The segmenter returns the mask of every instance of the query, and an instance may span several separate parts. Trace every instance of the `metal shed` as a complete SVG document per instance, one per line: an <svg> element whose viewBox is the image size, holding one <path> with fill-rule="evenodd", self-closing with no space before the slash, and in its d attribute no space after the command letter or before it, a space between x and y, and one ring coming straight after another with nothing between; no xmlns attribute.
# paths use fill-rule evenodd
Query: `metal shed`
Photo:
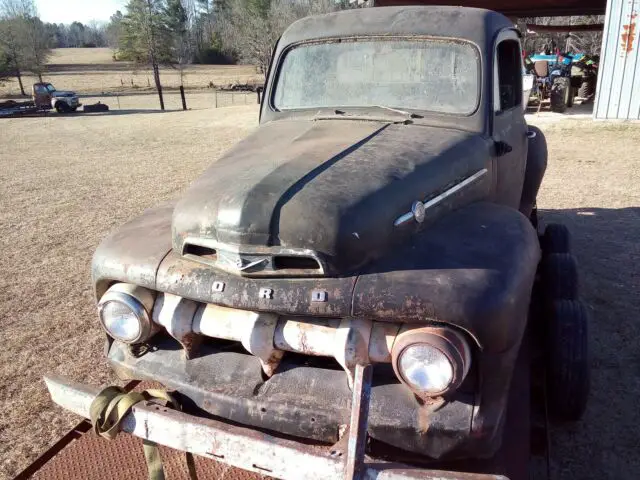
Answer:
<svg viewBox="0 0 640 480"><path fill-rule="evenodd" d="M640 68L639 39L640 30L639 26L640 0L608 0L606 14L598 78L594 118L599 119L640 119Z"/></svg>
<svg viewBox="0 0 640 480"><path fill-rule="evenodd" d="M593 116L597 119L639 120L640 114L640 0L459 0L459 5L492 9L512 17L602 14L606 15L604 27L595 104ZM376 6L418 5L435 5L449 2L441 0L374 0Z"/></svg>

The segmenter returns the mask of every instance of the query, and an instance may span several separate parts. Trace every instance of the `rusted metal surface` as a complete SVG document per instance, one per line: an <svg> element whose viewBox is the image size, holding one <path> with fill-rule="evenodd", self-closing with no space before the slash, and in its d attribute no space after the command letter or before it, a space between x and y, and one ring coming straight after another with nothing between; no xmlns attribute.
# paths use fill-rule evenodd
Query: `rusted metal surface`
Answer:
<svg viewBox="0 0 640 480"><path fill-rule="evenodd" d="M338 328L335 336L334 353L334 357L339 364L345 369L350 387L353 388L355 377L355 370L358 365L369 364L368 348L371 335L372 323L370 320L358 319L343 319Z"/></svg>
<svg viewBox="0 0 640 480"><path fill-rule="evenodd" d="M186 358L192 358L196 351L200 341L199 337L192 334L192 328L193 318L198 307L196 302L173 295L169 294L158 294L152 314L153 321L158 324L164 327L166 331L182 345Z"/></svg>
<svg viewBox="0 0 640 480"><path fill-rule="evenodd" d="M121 424L122 431L180 451L187 451L203 457L260 474L283 479L336 479L345 478L345 460L331 454L330 447L315 446L264 434L258 431L236 426L213 420L196 417L149 402L141 402L133 407ZM46 382L54 401L64 407L71 407L72 411L87 416L92 402L99 389L69 382L59 377L47 377ZM366 459L362 478L398 480L413 479L460 478L449 472L411 468L407 466ZM362 422L366 423L366 393L359 396L363 400L351 424L359 426L354 430L362 430ZM356 379L361 393L365 392L371 378L366 367L360 367ZM484 479L498 479L503 477L491 475L481 475L467 478ZM85 456L75 460L83 462L89 457Z"/></svg>
<svg viewBox="0 0 640 480"><path fill-rule="evenodd" d="M633 50L636 33L636 19L637 15L635 12L630 15L630 23L623 25L623 31L621 37L622 44L621 46L623 51L628 54Z"/></svg>
<svg viewBox="0 0 640 480"><path fill-rule="evenodd" d="M359 480L363 479L365 471L364 459L367 440L367 429L371 391L372 373L373 369L371 365L364 365L358 364L355 369L355 377L352 400L352 408L348 433L347 450L344 476L345 480Z"/></svg>
<svg viewBox="0 0 640 480"><path fill-rule="evenodd" d="M297 352L309 355L332 357L333 355L334 344L336 331L340 324L340 320L334 319L309 319L283 318L279 323L275 333L274 342L278 348L288 351Z"/></svg>
<svg viewBox="0 0 640 480"><path fill-rule="evenodd" d="M397 377L418 396L428 401L431 397L439 397L458 388L468 373L471 362L471 351L467 341L462 334L451 328L433 327L422 327L412 328L408 326L403 328L396 339L392 353L392 364ZM400 358L405 349L416 343L424 343L436 348L447 357L453 369L453 375L450 383L444 391L428 393L414 389L405 379L399 365Z"/></svg>
<svg viewBox="0 0 640 480"><path fill-rule="evenodd" d="M201 335L241 342L246 350L260 359L264 372L268 377L272 376L280 362L285 350L309 355L334 357L347 372L350 386L353 382L354 369L357 363L387 363L391 361L391 349L400 326L393 324L374 323L369 320L359 319L282 318L274 314L232 309L211 304L204 305L170 294L158 294L152 315L154 322L164 326L168 333L184 347L188 359L193 357L192 347Z"/></svg>

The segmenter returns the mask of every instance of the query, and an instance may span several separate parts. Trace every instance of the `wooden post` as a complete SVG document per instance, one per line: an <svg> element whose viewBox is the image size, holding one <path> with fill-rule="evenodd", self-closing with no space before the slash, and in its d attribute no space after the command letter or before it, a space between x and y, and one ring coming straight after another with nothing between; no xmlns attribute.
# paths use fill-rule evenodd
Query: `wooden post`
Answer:
<svg viewBox="0 0 640 480"><path fill-rule="evenodd" d="M183 85L179 86L182 103L183 109L183 110L187 111L187 108L185 94Z"/></svg>
<svg viewBox="0 0 640 480"><path fill-rule="evenodd" d="M215 108L218 108L218 93L216 89L215 94Z"/></svg>

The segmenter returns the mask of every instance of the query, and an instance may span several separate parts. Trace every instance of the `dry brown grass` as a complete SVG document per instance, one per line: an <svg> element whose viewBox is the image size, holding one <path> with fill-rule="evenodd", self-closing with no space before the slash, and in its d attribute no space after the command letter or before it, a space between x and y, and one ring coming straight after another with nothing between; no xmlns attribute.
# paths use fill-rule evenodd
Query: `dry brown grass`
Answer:
<svg viewBox="0 0 640 480"><path fill-rule="evenodd" d="M107 64L116 63L113 59L113 51L108 48L61 48L59 49L53 49L50 57L48 63L53 65L62 64Z"/></svg>
<svg viewBox="0 0 640 480"><path fill-rule="evenodd" d="M115 114L107 115L13 119L0 121L0 239L2 250L0 258L0 354L0 477L8 478L23 468L78 419L51 404L40 378L51 371L96 384L114 382L102 358L103 337L95 315L89 276L90 257L104 234L159 202L174 197L210 163L257 124L256 106L185 112ZM539 199L544 218L566 222L574 233L575 249L582 266L584 295L592 312L593 364L593 392L585 420L574 427L557 429L553 438L553 478L638 478L640 473L635 427L640 421L637 399L640 395L640 357L637 349L639 297L640 182L636 157L640 147L640 127L569 121L543 125L550 143L550 167ZM147 108L155 108L155 96L126 99L138 108L144 108L144 99L151 98Z"/></svg>
<svg viewBox="0 0 640 480"><path fill-rule="evenodd" d="M104 92L111 92L154 89L153 76L147 68L137 68L127 62L113 62L110 49L81 49L54 49L46 71L43 75L43 80L53 83L59 90L71 90L83 94L98 94ZM187 90L207 89L210 83L218 85L255 83L262 81L263 76L258 74L254 66L240 65L188 65L185 70L184 85ZM180 76L178 71L164 66L161 70L161 82L166 89L177 89L180 85ZM0 88L0 98L7 96L14 96L20 93L16 79L12 79ZM26 90L31 89L31 84L38 80L36 76L25 75L23 81Z"/></svg>

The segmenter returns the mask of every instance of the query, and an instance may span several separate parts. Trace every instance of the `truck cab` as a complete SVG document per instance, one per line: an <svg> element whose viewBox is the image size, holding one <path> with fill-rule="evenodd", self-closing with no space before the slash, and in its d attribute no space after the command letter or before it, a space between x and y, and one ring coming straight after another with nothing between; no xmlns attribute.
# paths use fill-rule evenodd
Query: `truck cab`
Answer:
<svg viewBox="0 0 640 480"><path fill-rule="evenodd" d="M80 105L79 98L75 92L67 91L59 91L50 83L41 82L33 84L32 93L33 100L37 108L46 109L55 109L59 113L64 113L75 112Z"/></svg>

